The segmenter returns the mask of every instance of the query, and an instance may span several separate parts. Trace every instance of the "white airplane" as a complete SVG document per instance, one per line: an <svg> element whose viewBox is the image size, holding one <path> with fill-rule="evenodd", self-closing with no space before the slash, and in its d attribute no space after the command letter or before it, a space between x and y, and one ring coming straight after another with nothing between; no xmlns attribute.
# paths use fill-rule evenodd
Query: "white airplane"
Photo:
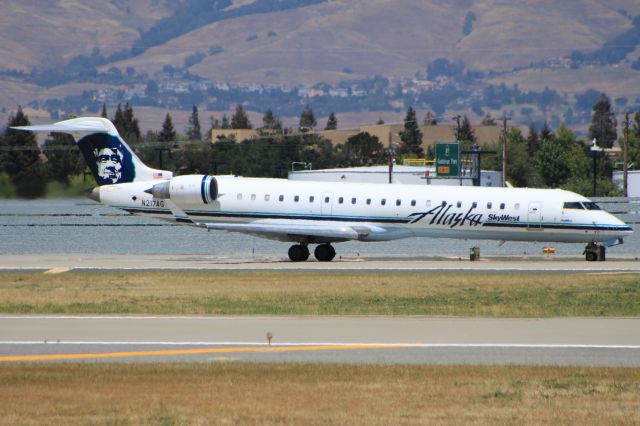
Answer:
<svg viewBox="0 0 640 426"><path fill-rule="evenodd" d="M291 261L305 261L310 257L309 244L317 245L313 253L318 261L331 261L336 253L332 243L348 241L386 241L411 237L478 239L514 241L587 243L584 253L587 261L604 260L605 247L622 243L622 238L633 232L630 226L600 208L589 199L569 191L553 189L467 187L315 182L229 176L192 175L175 176L169 171L151 169L142 162L121 138L112 123L107 118L74 118L49 125L16 127L23 130L69 133L73 135L99 186L89 192L88 196L94 200L132 213L172 219L209 229L243 233L293 243L288 252Z"/></svg>

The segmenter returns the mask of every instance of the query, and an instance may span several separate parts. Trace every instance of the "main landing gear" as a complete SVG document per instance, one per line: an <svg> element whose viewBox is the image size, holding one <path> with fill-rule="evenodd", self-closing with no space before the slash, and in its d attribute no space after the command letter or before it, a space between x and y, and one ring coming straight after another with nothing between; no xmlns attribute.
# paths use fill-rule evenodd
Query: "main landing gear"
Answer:
<svg viewBox="0 0 640 426"><path fill-rule="evenodd" d="M584 253L586 261L606 261L606 246L591 242L585 247Z"/></svg>
<svg viewBox="0 0 640 426"><path fill-rule="evenodd" d="M302 244L297 244L290 247L288 253L289 257L292 262L299 262L306 261L309 257L310 253L307 244L301 243ZM314 255L317 260L321 262L328 262L334 259L336 254L335 249L329 243L325 244L318 245L314 251Z"/></svg>

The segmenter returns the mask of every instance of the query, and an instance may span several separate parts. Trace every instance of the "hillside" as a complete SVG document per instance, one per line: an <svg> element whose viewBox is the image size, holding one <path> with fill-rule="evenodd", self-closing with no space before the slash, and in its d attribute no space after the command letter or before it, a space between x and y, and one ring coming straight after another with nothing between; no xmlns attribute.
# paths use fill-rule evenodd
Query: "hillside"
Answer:
<svg viewBox="0 0 640 426"><path fill-rule="evenodd" d="M508 2L501 0L464 0L417 2L406 0L223 0L214 2L203 0L111 0L99 2L25 0L21 2L0 2L0 96L0 120L18 104L47 109L52 115L95 112L98 104L130 101L148 110L187 109L193 103L211 111L227 111L240 101L255 112L272 107L283 116L294 116L303 103L316 105L322 115L331 110L347 114L362 112L363 116L383 116L400 111L409 103L421 110L460 111L477 118L483 113L508 111L523 121L562 116L575 104L573 97L590 89L606 92L622 106L640 104L640 71L631 67L640 56L640 36L634 32L633 16L640 16L640 3L635 0L584 0ZM488 85L505 85L539 93L547 87L557 92L557 102L543 112L535 100L505 99L496 103L482 95ZM439 57L462 69L435 89L426 70ZM579 51L583 59L604 47L624 49L621 60L609 63L587 60L576 65L570 61ZM326 95L329 87L344 90L329 100L302 91L294 97L285 90L318 85ZM389 81L382 90L367 82L378 74ZM346 98L368 89L373 95L348 103ZM281 87L284 92L266 96L263 91ZM405 87L410 79L417 79L417 86ZM147 93L150 82L160 89ZM227 83L240 89L219 89ZM473 72L473 82L463 76Z"/></svg>

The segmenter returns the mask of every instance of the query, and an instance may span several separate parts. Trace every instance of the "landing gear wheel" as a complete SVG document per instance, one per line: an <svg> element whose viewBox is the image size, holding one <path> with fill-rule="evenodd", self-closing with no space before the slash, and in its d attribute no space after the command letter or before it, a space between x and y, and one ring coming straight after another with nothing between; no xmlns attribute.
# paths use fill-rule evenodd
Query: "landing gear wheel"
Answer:
<svg viewBox="0 0 640 426"><path fill-rule="evenodd" d="M310 253L306 245L301 244L297 244L290 247L288 251L288 256L292 262L299 262L306 261L309 257Z"/></svg>
<svg viewBox="0 0 640 426"><path fill-rule="evenodd" d="M329 244L323 244L317 246L314 252L314 255L317 260L321 262L328 262L334 259L336 253L334 248Z"/></svg>
<svg viewBox="0 0 640 426"><path fill-rule="evenodd" d="M606 247L592 242L587 245L583 253L585 256L586 261L592 262L595 261L606 261Z"/></svg>

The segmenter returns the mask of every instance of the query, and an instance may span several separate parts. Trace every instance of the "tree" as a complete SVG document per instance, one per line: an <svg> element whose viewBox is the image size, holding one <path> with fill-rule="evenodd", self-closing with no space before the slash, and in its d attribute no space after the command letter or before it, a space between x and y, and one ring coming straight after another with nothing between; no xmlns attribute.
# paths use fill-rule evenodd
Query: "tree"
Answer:
<svg viewBox="0 0 640 426"><path fill-rule="evenodd" d="M308 131L312 130L317 124L317 122L314 114L308 103L303 110L300 116L299 125L299 129L302 131Z"/></svg>
<svg viewBox="0 0 640 426"><path fill-rule="evenodd" d="M481 123L484 126L495 126L497 125L496 121L491 115L489 112L487 112L483 119Z"/></svg>
<svg viewBox="0 0 640 426"><path fill-rule="evenodd" d="M640 141L640 112L636 112L634 115L633 126L632 126L634 137L635 135L636 140Z"/></svg>
<svg viewBox="0 0 640 426"><path fill-rule="evenodd" d="M424 152L422 146L422 134L418 126L416 119L416 111L410 106L407 110L404 121L404 130L400 132L400 136L402 143L399 149L399 153L403 155L409 154L419 156L417 157L422 157Z"/></svg>
<svg viewBox="0 0 640 426"><path fill-rule="evenodd" d="M423 123L424 126L428 126L437 125L437 119L435 115L430 111L428 112L427 112L424 118Z"/></svg>
<svg viewBox="0 0 640 426"><path fill-rule="evenodd" d="M541 145L541 141L537 132L536 127L534 122L530 124L526 143L527 141L527 150L529 155L532 156L537 152Z"/></svg>
<svg viewBox="0 0 640 426"><path fill-rule="evenodd" d="M176 141L176 132L174 127L172 121L171 115L167 112L165 119L162 125L162 128L158 135L158 141L163 142L172 142Z"/></svg>
<svg viewBox="0 0 640 426"><path fill-rule="evenodd" d="M44 143L43 152L47 159L46 168L50 178L68 185L70 176L78 175L84 170L85 164L78 149L71 135L59 133L56 132L46 139Z"/></svg>
<svg viewBox="0 0 640 426"><path fill-rule="evenodd" d="M107 110L106 107L106 103L103 103L102 109L101 112L101 117L104 118L108 118Z"/></svg>
<svg viewBox="0 0 640 426"><path fill-rule="evenodd" d="M534 163L538 178L541 184L546 187L557 188L565 183L569 174L566 165L566 150L558 143L552 140L543 140L541 147L537 152L534 158Z"/></svg>
<svg viewBox="0 0 640 426"><path fill-rule="evenodd" d="M589 139L596 139L598 147L611 148L617 138L617 131L616 129L617 123L609 98L604 94L602 94L599 100L594 104L592 109L593 111L591 124L589 128Z"/></svg>
<svg viewBox="0 0 640 426"><path fill-rule="evenodd" d="M548 122L545 121L542 128L540 132L540 137L541 143L552 141L554 140L554 135L548 123Z"/></svg>
<svg viewBox="0 0 640 426"><path fill-rule="evenodd" d="M263 129L268 130L273 132L282 133L282 124L279 118L275 115L271 109L267 109L264 114L262 119L263 123Z"/></svg>
<svg viewBox="0 0 640 426"><path fill-rule="evenodd" d="M231 128L236 129L251 129L252 126L246 113L242 105L238 104L233 115L231 119Z"/></svg>
<svg viewBox="0 0 640 426"><path fill-rule="evenodd" d="M187 127L185 131L186 135L189 140L193 140L200 141L202 140L201 126L200 125L198 110L197 106L193 105L192 112L189 118Z"/></svg>
<svg viewBox="0 0 640 426"><path fill-rule="evenodd" d="M476 138L475 133L471 126L470 122L467 116L462 117L462 122L460 122L460 116L456 116L457 123L455 135L457 140L461 142L466 146L470 146L476 143Z"/></svg>
<svg viewBox="0 0 640 426"><path fill-rule="evenodd" d="M114 116L113 123L121 137L126 141L133 143L138 142L141 138L141 133L137 119L135 118L132 106L127 102L123 109L119 103Z"/></svg>
<svg viewBox="0 0 640 426"><path fill-rule="evenodd" d="M31 132L27 132L10 128L14 126L25 126L31 124L28 118L24 113L21 107L19 107L17 113L10 115L7 127L5 131L3 145L7 148L2 157L2 162L0 169L7 173L15 187L18 196L28 198L35 198L44 195L46 188L45 173L45 169L40 157L40 152L35 135Z"/></svg>
<svg viewBox="0 0 640 426"><path fill-rule="evenodd" d="M325 130L336 130L338 125L337 119L334 113L332 112L331 112L328 118L325 128Z"/></svg>
<svg viewBox="0 0 640 426"><path fill-rule="evenodd" d="M384 155L384 147L377 137L371 135L367 132L361 132L348 138L344 145L341 146L341 152L344 156L344 161L353 166L364 166L379 163L382 159Z"/></svg>
<svg viewBox="0 0 640 426"><path fill-rule="evenodd" d="M226 114L223 114L223 115L220 128L223 129L229 129L231 126L229 122L229 120Z"/></svg>

